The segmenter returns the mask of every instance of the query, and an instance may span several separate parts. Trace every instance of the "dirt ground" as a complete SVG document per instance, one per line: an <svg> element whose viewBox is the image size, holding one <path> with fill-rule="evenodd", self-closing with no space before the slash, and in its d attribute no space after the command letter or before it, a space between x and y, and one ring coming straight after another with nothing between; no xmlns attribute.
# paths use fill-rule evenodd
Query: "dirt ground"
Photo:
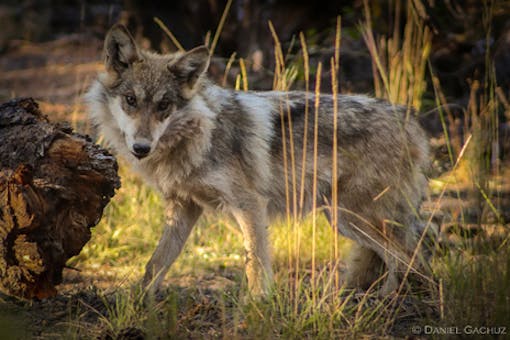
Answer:
<svg viewBox="0 0 510 340"><path fill-rule="evenodd" d="M98 321L103 317L108 317L109 309L116 304L116 293L120 286L126 289L126 284L114 276L106 276L97 275L97 271L77 272L70 270L64 270L63 283L58 286L59 294L54 297L41 300L25 301L10 297L0 293L0 338L5 339L45 338L43 339L62 338L72 328L88 327L87 335L97 330L97 337L107 339L111 337L107 331L98 327ZM222 319L219 301L224 294L234 294L236 290L236 282L226 277L233 276L223 273L202 275L188 275L169 279L165 282L167 290L160 291L156 298L157 303L165 300L170 293L177 297L179 307L176 319L182 324L186 324L189 331L187 335L192 338L214 338L218 331L218 320ZM126 335L121 339L138 339L137 335L140 330L126 329Z"/></svg>

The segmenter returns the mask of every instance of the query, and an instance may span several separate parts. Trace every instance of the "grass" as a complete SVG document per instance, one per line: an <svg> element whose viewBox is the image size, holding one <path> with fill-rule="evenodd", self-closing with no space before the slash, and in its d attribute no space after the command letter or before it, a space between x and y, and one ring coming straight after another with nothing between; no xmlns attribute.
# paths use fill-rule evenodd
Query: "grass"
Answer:
<svg viewBox="0 0 510 340"><path fill-rule="evenodd" d="M230 338L285 339L308 338L324 339L405 336L419 335L416 329L454 327L507 327L510 333L510 256L507 227L499 238L482 237L472 238L463 234L465 219L453 220L453 229L461 236L449 246L439 245L431 263L437 286L426 287L420 292L381 299L373 288L365 292L345 289L341 284L343 264L351 245L350 241L336 234L321 214L314 214L299 223L289 215L272 225L270 230L276 285L269 299L260 302L246 297L242 235L236 224L224 216L207 215L200 219L181 254L167 276L168 289L153 299L148 298L138 285L147 262L162 232L164 203L156 192L144 184L121 162L122 187L106 209L102 220L94 230L91 241L68 264L93 277L108 276L107 287L92 290L92 297L81 299L69 312L64 327L65 338L123 338L141 336L148 338ZM463 200L458 184L466 181L489 210L500 211L497 199L500 189L488 176L492 173L499 174L499 163L483 162L496 138L492 133L488 144L482 139L487 128L493 132L500 102L506 104L504 96L491 81L481 96L473 89L471 104L466 110L472 122L466 125L466 139L449 135L446 120L452 116L438 82L432 84L436 99L436 106L442 116L451 167L468 157L477 168L476 177L472 171L455 171L431 182L432 194L439 204L449 195L459 202ZM374 63L375 95L420 109L422 93L427 89L426 70L431 34L408 1L403 38L394 31L393 37L376 39L371 27L369 4L365 2L367 20L360 27ZM275 42L276 64L273 83L275 89L288 90L298 79L298 70L303 70L306 90L310 90L310 78L320 82L321 71L332 70L332 84L336 83L341 35L339 18L335 39L335 53L329 64L309 65L308 48L304 33L300 35L303 66L290 62L271 23L270 30ZM249 84L245 61L233 54L226 69L238 61L240 69L235 86L236 90L247 90ZM288 204L294 204L302 198L294 189L302 174L292 172L288 174ZM470 141L486 149L461 152ZM211 43L211 51L215 47L221 34L218 27ZM294 164L303 160L293 159L292 155L284 161ZM229 0L219 26L224 26ZM315 114L315 107L309 107L306 114ZM337 88L322 90L336 95ZM493 167L488 171L480 171L481 166ZM157 18L158 26L165 28L164 24ZM469 134L476 133L474 139L468 139ZM458 141L458 145L451 145L450 140ZM494 223L503 226L500 218Z"/></svg>
<svg viewBox="0 0 510 340"><path fill-rule="evenodd" d="M496 246L489 242L480 247L466 246L456 252L449 252L437 264L436 268L437 276L442 279L442 289L443 293L442 300L443 307L440 320L432 321L436 325L482 326L495 327L509 326L510 301L507 288L510 282L510 253L505 245Z"/></svg>

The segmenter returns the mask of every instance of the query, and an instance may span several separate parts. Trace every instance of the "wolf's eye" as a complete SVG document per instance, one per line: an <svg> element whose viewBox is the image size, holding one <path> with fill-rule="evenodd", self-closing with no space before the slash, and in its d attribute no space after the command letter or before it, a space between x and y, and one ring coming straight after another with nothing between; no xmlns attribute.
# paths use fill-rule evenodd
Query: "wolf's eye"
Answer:
<svg viewBox="0 0 510 340"><path fill-rule="evenodd" d="M163 100L159 102L158 106L158 110L161 111L165 111L169 106L169 101L167 100Z"/></svg>
<svg viewBox="0 0 510 340"><path fill-rule="evenodd" d="M134 96L130 95L126 95L125 98L126 101L128 105L135 107L136 105L136 98Z"/></svg>

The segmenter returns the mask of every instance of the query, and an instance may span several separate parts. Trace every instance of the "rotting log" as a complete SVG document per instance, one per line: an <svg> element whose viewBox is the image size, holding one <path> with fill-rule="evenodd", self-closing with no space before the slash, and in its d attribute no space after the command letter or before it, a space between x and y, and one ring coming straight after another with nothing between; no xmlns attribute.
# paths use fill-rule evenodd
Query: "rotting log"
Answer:
<svg viewBox="0 0 510 340"><path fill-rule="evenodd" d="M105 207L120 185L117 162L113 156L85 136L75 133L67 124L50 122L40 111L34 99L15 99L0 106L0 289L10 295L26 298L43 298L57 294L55 286L61 283L63 269L68 259L78 254L91 237L90 228L98 223Z"/></svg>

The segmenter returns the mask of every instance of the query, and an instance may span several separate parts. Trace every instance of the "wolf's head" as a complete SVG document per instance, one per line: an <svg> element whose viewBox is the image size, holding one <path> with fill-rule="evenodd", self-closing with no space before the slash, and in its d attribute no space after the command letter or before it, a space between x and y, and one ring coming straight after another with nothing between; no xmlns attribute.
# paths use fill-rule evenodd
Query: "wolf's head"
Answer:
<svg viewBox="0 0 510 340"><path fill-rule="evenodd" d="M161 55L141 50L137 46L128 30L123 25L114 25L106 36L104 47L106 74L100 79L107 92L108 107L124 137L128 150L139 159L146 157L155 149L161 137L167 129L173 113L186 105L193 95L209 64L209 52L205 46L198 47L185 53L181 52L167 55Z"/></svg>

